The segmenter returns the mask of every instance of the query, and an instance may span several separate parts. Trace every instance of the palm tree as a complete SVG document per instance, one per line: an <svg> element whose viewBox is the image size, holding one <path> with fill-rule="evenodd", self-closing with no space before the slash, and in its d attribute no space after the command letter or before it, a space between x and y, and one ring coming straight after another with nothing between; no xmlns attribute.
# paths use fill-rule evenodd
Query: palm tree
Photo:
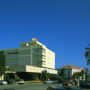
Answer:
<svg viewBox="0 0 90 90"><path fill-rule="evenodd" d="M87 65L90 64L90 47L84 48L86 49L85 56L86 60L87 58ZM89 46L90 46L90 45L89 44Z"/></svg>
<svg viewBox="0 0 90 90"><path fill-rule="evenodd" d="M86 51L85 53L85 57L86 59L89 58L90 54L90 51Z"/></svg>
<svg viewBox="0 0 90 90"><path fill-rule="evenodd" d="M85 74L85 71L82 69L80 73L80 76L82 77L82 81Z"/></svg>
<svg viewBox="0 0 90 90"><path fill-rule="evenodd" d="M85 57L87 60L87 65L90 65L90 45L89 43L89 47L86 48ZM87 68L86 71L85 75L86 79L87 82L89 75L88 77L89 68Z"/></svg>

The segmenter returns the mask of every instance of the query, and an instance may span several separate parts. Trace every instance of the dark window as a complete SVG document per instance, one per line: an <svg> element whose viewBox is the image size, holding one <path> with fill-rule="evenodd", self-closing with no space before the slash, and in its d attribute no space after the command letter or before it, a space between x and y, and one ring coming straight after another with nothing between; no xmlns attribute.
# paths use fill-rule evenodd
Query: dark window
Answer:
<svg viewBox="0 0 90 90"><path fill-rule="evenodd" d="M18 54L18 52L10 52L7 54Z"/></svg>

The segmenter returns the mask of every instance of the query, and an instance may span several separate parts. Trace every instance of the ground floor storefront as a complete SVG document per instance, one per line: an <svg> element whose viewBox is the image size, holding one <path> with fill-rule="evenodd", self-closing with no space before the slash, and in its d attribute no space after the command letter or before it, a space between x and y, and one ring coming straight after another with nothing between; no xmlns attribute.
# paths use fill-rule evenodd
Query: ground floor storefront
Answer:
<svg viewBox="0 0 90 90"><path fill-rule="evenodd" d="M36 73L26 72L17 72L13 73L5 73L4 78L4 80L17 79L22 79L26 81L36 80L40 80L41 78L41 74L40 73Z"/></svg>

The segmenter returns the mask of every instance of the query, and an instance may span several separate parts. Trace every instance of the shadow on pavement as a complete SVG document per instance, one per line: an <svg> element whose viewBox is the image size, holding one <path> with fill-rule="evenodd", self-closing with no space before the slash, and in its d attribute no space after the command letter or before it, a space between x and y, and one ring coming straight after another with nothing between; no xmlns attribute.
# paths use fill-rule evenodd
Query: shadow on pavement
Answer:
<svg viewBox="0 0 90 90"><path fill-rule="evenodd" d="M10 89L2 89L5 90L16 90L12 88L10 88L12 89L8 88Z"/></svg>

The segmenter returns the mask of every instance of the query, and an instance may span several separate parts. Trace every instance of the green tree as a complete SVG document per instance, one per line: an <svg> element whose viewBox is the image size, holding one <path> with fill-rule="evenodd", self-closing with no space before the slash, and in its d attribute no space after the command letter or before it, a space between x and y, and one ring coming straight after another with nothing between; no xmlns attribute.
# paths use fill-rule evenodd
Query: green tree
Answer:
<svg viewBox="0 0 90 90"><path fill-rule="evenodd" d="M82 77L82 81L85 74L85 71L82 69L80 73L80 76Z"/></svg>
<svg viewBox="0 0 90 90"><path fill-rule="evenodd" d="M87 60L87 65L90 65L90 43L86 49L85 47L86 51L85 53L85 57ZM88 69L87 67L85 74L86 81L88 80L88 76L90 79L90 76L88 74Z"/></svg>
<svg viewBox="0 0 90 90"><path fill-rule="evenodd" d="M59 75L62 79L66 78L65 70L63 69L61 69L61 71Z"/></svg>
<svg viewBox="0 0 90 90"><path fill-rule="evenodd" d="M86 51L85 54L85 58L88 59L90 55L90 51ZM88 48L87 48L88 50L90 49Z"/></svg>
<svg viewBox="0 0 90 90"><path fill-rule="evenodd" d="M41 77L43 81L44 81L48 79L49 75L49 74L45 69L43 72L42 70Z"/></svg>
<svg viewBox="0 0 90 90"><path fill-rule="evenodd" d="M58 80L59 78L58 74L49 74L48 78L51 80Z"/></svg>
<svg viewBox="0 0 90 90"><path fill-rule="evenodd" d="M72 75L76 78L79 79L81 77L82 77L82 81L85 74L85 71L83 70L80 71L82 72L76 72Z"/></svg>
<svg viewBox="0 0 90 90"><path fill-rule="evenodd" d="M6 64L5 61L5 56L3 51L0 51L0 76L1 76L5 73L6 69L6 65L4 64Z"/></svg>
<svg viewBox="0 0 90 90"><path fill-rule="evenodd" d="M88 78L88 68L86 68L85 71L85 79L87 82Z"/></svg>
<svg viewBox="0 0 90 90"><path fill-rule="evenodd" d="M76 78L79 79L80 77L80 72L76 72L72 75Z"/></svg>
<svg viewBox="0 0 90 90"><path fill-rule="evenodd" d="M90 64L90 47L84 48L86 49L85 56L86 60L87 58L87 65ZM90 45L89 44L89 46L90 46Z"/></svg>

